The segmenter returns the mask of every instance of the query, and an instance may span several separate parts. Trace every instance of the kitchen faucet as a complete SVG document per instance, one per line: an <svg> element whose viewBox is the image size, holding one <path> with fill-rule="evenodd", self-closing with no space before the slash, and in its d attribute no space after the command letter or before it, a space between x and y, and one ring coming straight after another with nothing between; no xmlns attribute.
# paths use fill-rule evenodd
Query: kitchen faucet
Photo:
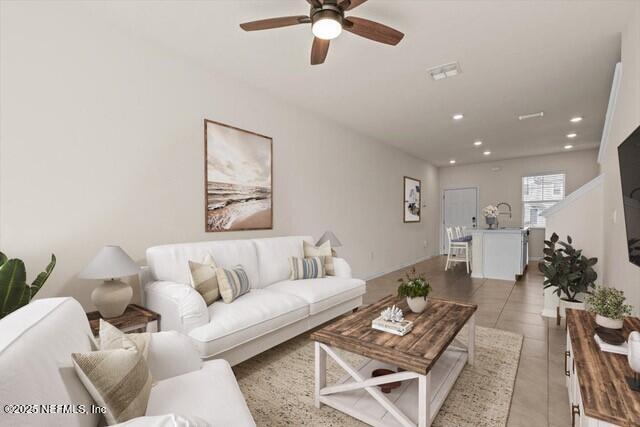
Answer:
<svg viewBox="0 0 640 427"><path fill-rule="evenodd" d="M511 205L505 202L501 202L497 204L496 207L498 210L498 214L496 227L499 228L499 216L502 215L507 215L508 213L510 220L512 217L512 209ZM502 212L499 210L501 205L504 205L508 207L508 212Z"/></svg>

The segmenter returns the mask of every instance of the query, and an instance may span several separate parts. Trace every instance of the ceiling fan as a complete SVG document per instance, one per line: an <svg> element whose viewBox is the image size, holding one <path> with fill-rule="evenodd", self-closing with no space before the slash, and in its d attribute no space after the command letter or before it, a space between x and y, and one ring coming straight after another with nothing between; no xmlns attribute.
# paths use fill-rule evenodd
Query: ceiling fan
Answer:
<svg viewBox="0 0 640 427"><path fill-rule="evenodd" d="M354 9L368 0L307 0L311 7L309 16L304 15L280 17L243 23L239 26L246 31L255 31L312 23L312 32L314 36L311 52L311 65L323 64L326 58L331 40L339 36L343 29L349 32L374 41L391 45L397 45L405 35L394 29L379 23L365 19L351 16L345 18L345 12Z"/></svg>

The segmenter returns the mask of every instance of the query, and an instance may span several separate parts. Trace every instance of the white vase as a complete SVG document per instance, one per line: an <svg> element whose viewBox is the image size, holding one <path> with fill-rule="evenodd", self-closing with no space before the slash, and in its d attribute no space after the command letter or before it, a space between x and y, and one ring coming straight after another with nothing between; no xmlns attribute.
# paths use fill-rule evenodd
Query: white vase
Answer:
<svg viewBox="0 0 640 427"><path fill-rule="evenodd" d="M424 311L427 305L427 298L425 297L417 297L411 298L407 297L407 302L412 312L416 313L420 313Z"/></svg>
<svg viewBox="0 0 640 427"><path fill-rule="evenodd" d="M628 350L627 357L628 355L628 361L630 368L635 372L634 378L627 378L627 381L633 390L640 391L640 380L638 375L640 372L640 332L636 331L632 331L629 335L627 340Z"/></svg>
<svg viewBox="0 0 640 427"><path fill-rule="evenodd" d="M567 309L571 309L584 310L585 306L584 302L572 302L561 298L559 302L559 312L561 317L565 318L566 314L565 310Z"/></svg>
<svg viewBox="0 0 640 427"><path fill-rule="evenodd" d="M614 319L603 316L596 314L596 319L595 317L596 324L605 328L612 329L622 329L623 325L623 319Z"/></svg>

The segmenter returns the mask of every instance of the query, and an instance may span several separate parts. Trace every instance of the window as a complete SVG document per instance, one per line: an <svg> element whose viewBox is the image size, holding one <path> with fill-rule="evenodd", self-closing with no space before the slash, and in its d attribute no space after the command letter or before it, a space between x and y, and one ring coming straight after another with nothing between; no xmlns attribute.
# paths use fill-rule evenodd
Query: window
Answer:
<svg viewBox="0 0 640 427"><path fill-rule="evenodd" d="M565 193L565 173L557 174L527 176L522 178L523 222L524 226L533 227L545 227L546 223L545 218L541 215L543 211L553 206L559 201L564 199Z"/></svg>

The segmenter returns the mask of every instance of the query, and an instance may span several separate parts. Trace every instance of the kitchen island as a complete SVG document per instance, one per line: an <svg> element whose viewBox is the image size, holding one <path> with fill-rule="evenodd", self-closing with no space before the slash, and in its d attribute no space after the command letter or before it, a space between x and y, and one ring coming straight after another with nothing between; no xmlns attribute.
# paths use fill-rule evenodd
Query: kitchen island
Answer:
<svg viewBox="0 0 640 427"><path fill-rule="evenodd" d="M479 278L486 278L516 281L518 276L523 274L528 262L528 243L529 229L505 227L494 229L472 229L472 277Z"/></svg>

